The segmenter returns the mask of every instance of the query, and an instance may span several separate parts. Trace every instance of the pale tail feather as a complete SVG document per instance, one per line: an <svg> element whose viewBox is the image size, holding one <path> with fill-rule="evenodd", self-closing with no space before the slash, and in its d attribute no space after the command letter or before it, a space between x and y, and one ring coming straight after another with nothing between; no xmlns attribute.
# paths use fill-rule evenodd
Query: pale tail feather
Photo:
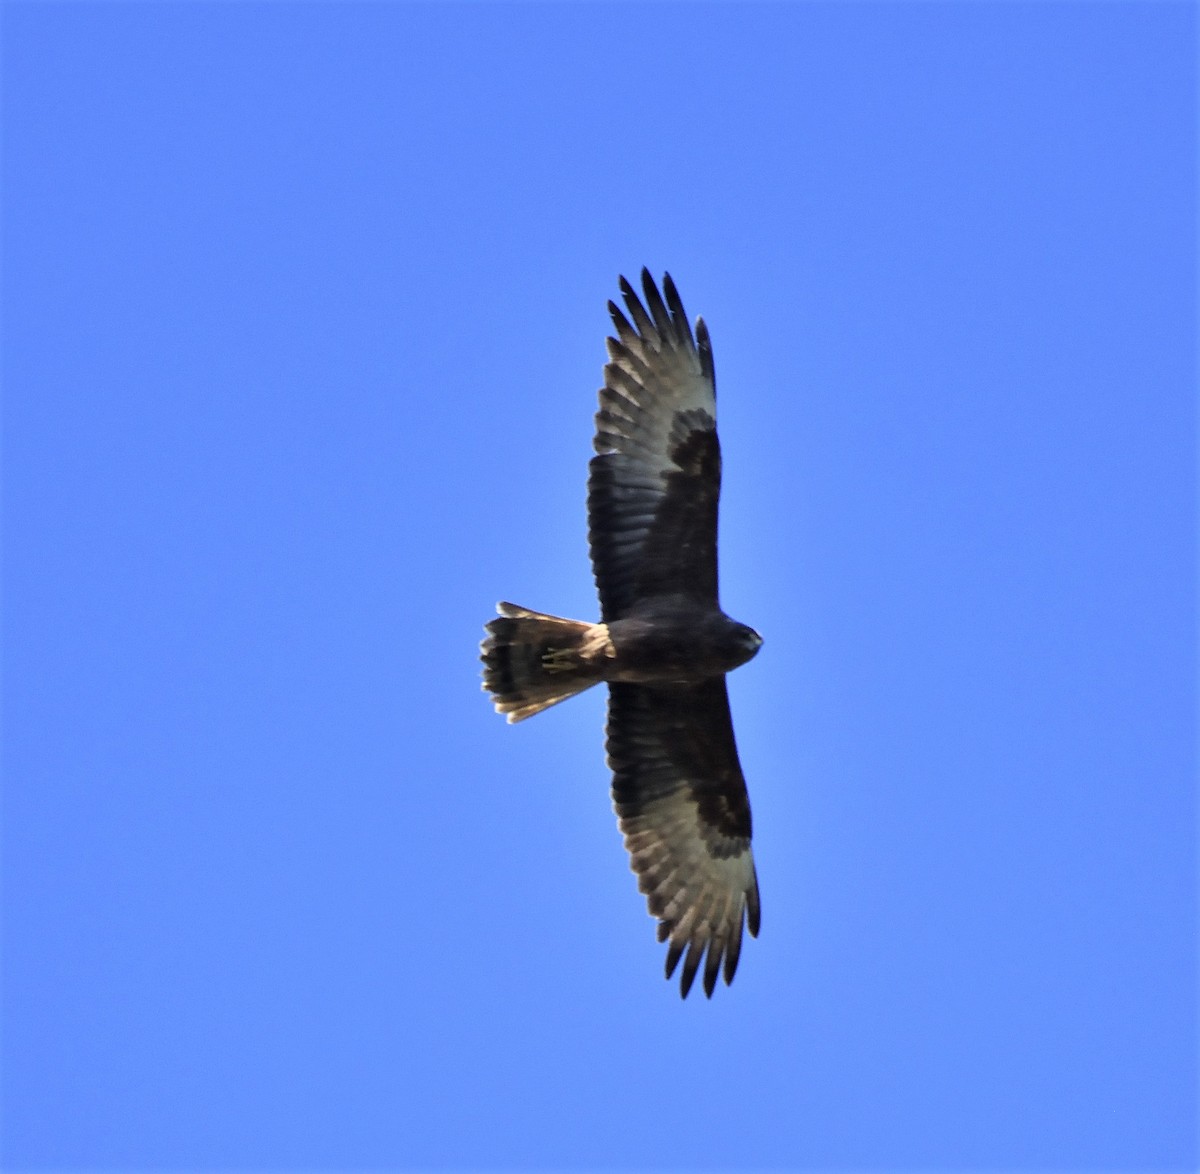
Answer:
<svg viewBox="0 0 1200 1174"><path fill-rule="evenodd" d="M500 617L485 625L489 635L481 644L481 658L485 665L483 688L492 694L497 712L505 714L510 723L522 720L571 697L597 683L600 678L595 669L582 662L579 653L584 641L597 626L529 610L510 603L502 602L496 606Z"/></svg>

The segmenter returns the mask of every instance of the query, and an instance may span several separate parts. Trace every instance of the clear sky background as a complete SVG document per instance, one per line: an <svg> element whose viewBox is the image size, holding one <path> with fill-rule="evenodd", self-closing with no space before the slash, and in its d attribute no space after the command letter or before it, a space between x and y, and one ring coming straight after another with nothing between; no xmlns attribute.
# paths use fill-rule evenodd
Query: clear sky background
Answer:
<svg viewBox="0 0 1200 1174"><path fill-rule="evenodd" d="M1195 481L1196 9L1189 4L10 4L4 10L4 1163L10 1168L1193 1169L1196 1155ZM583 496L609 296L644 264L670 273L714 335L724 459L722 603L766 636L760 657L730 678L735 721L754 808L764 922L732 988L681 1003L625 858L608 799L602 690L508 728L479 692L477 644L497 598L594 619Z"/></svg>

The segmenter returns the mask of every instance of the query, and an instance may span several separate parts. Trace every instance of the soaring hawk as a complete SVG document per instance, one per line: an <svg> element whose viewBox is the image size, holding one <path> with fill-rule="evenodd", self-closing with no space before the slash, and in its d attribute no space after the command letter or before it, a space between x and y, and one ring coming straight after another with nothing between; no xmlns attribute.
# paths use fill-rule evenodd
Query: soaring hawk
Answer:
<svg viewBox="0 0 1200 1174"><path fill-rule="evenodd" d="M725 616L718 603L717 530L721 459L715 421L715 376L708 329L698 317L694 338L673 280L664 274L661 295L648 271L642 269L643 303L623 276L619 283L628 315L610 301L607 306L617 335L609 338L588 483L589 543L602 616L596 624L559 618L502 602L483 642L484 687L510 723L524 719L603 681L610 687L606 747L617 820L661 941L668 941L667 978L682 959L681 992L685 998L704 959L703 986L710 998L720 972L729 984L738 964L744 923L755 937L760 927L760 899L751 848L751 813L733 731L724 674L752 659L763 642L756 631Z"/></svg>

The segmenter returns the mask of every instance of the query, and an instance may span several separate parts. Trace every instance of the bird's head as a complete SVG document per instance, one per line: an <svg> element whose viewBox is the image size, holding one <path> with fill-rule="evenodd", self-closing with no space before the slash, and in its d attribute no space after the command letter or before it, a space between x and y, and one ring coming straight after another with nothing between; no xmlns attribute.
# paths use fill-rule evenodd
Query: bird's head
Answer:
<svg viewBox="0 0 1200 1174"><path fill-rule="evenodd" d="M740 654L738 664L746 663L758 652L763 643L763 639L757 631L745 624L735 623L733 636L735 644Z"/></svg>

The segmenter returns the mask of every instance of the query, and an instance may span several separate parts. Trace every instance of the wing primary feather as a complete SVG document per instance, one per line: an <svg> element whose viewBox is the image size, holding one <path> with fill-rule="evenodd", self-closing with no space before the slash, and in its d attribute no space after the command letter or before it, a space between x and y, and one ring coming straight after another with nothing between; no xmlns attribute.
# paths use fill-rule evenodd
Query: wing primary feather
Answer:
<svg viewBox="0 0 1200 1174"><path fill-rule="evenodd" d="M746 892L747 910L747 922L749 931L752 937L758 937L761 921L761 911L756 872L752 872L751 884Z"/></svg>
<svg viewBox="0 0 1200 1174"><path fill-rule="evenodd" d="M691 940L683 966L680 983L682 998L686 998L690 990L700 963L705 946L705 939L695 935Z"/></svg>
<svg viewBox="0 0 1200 1174"><path fill-rule="evenodd" d="M626 343L636 339L637 335L622 311L613 301L609 300L607 304L610 317L621 341Z"/></svg>
<svg viewBox="0 0 1200 1174"><path fill-rule="evenodd" d="M673 340L675 333L670 316L664 303L661 295L648 268L643 267L641 277L646 306L654 321L658 334L664 341Z"/></svg>
<svg viewBox="0 0 1200 1174"><path fill-rule="evenodd" d="M732 915L736 914L740 919L742 899L740 893L727 890L716 895L710 918L711 931L705 971L705 988L710 998L718 976L731 932Z"/></svg>
<svg viewBox="0 0 1200 1174"><path fill-rule="evenodd" d="M630 283L622 276L620 280L620 287L623 298L636 326L637 330L644 339L648 339L654 335L655 329L653 322L643 306Z"/></svg>
<svg viewBox="0 0 1200 1174"><path fill-rule="evenodd" d="M726 945L724 964L724 980L727 986L730 985L737 969L741 949L743 934L743 910L739 904L733 924L732 934Z"/></svg>
<svg viewBox="0 0 1200 1174"><path fill-rule="evenodd" d="M704 973L703 982L706 997L711 998L714 990L720 969L723 952L723 942L721 938L715 937L709 941Z"/></svg>
<svg viewBox="0 0 1200 1174"><path fill-rule="evenodd" d="M664 273L663 282L663 293L674 323L678 339L681 344L689 348L694 347L692 332L678 291L669 273Z"/></svg>
<svg viewBox="0 0 1200 1174"><path fill-rule="evenodd" d="M665 964L665 975L668 980L672 977L680 958L687 943L683 937L673 937L668 948ZM667 933L671 932L665 921L662 926L667 928Z"/></svg>
<svg viewBox="0 0 1200 1174"><path fill-rule="evenodd" d="M711 342L707 327L702 317L697 317L695 327L697 349L703 375L710 382L715 398L715 370Z"/></svg>
<svg viewBox="0 0 1200 1174"><path fill-rule="evenodd" d="M642 348L632 333L629 337L618 340L609 338L606 348L610 357L610 363L605 367L615 365L620 367L630 374L636 376L643 386L652 385L655 378L654 374L639 352Z"/></svg>
<svg viewBox="0 0 1200 1174"><path fill-rule="evenodd" d="M630 372L622 362L614 361L605 365L604 370L607 391L616 394L604 397L609 400L618 396L624 401L622 405L625 409L631 421L647 415L647 409L639 402L639 398L644 396L644 386L647 381L637 368L641 365L635 362L629 365L636 369Z"/></svg>

